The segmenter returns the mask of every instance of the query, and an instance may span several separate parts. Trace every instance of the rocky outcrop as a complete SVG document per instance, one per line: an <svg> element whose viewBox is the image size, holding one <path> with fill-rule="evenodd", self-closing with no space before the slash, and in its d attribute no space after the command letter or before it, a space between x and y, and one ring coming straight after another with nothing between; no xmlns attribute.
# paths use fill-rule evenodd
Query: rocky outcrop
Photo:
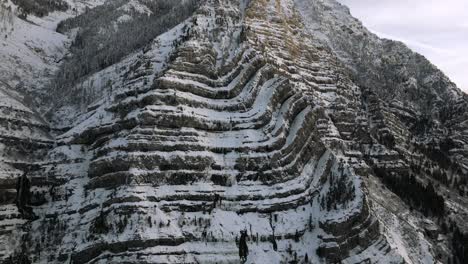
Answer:
<svg viewBox="0 0 468 264"><path fill-rule="evenodd" d="M46 154L53 144L53 140L49 133L49 129L46 123L40 118L38 114L32 111L23 103L24 99L20 95L13 92L6 83L0 83L0 147L1 151L0 166L0 239L2 242L0 248L0 259L5 259L9 257L12 252L22 252L23 248L22 238L23 234L22 227L27 221L35 218L32 208L35 194L30 181L30 172L36 170L39 165L40 157Z"/></svg>
<svg viewBox="0 0 468 264"><path fill-rule="evenodd" d="M319 122L325 120L341 128L343 136L351 130L345 120L351 111L336 112L335 123L324 106L338 102L318 99L326 92L349 100L353 93L339 90L337 86L353 85L347 78L337 84L335 78L339 71L333 56L297 32L302 29L301 20L290 3L285 8L272 3L269 12L264 13L259 2L246 3L231 1L209 1L202 6L194 17L181 29L175 29L178 40L172 42L173 47L165 71L154 73L158 62L152 62L152 50L130 62L120 87L111 92L113 100L95 108L88 119L58 138L58 147L49 153L49 159L54 161L34 177L36 182L45 182L44 175L53 183L38 188L42 190L42 199L49 203L34 208L45 220L31 222L30 245L33 262L70 260L79 263L102 260L108 261L144 259L148 262L168 261L231 262L238 262L236 240L243 228L248 229L250 239L256 239L257 249L275 247L282 259L313 256L316 248L297 248L292 251L285 245L311 241L305 233L313 231L312 225L329 234L323 242L337 241L344 252L324 254L325 259L334 260L346 258L360 243L350 237L360 236L369 242L360 245L364 248L378 238L378 225L369 213L357 176L340 157L343 145L341 134L327 145L317 129ZM282 217L294 211L308 221L288 229ZM339 236L333 231L344 225L355 231ZM341 208L352 219L356 218L364 221L335 219ZM322 208L318 202L326 197L336 208ZM333 193L349 189L349 195L336 201ZM213 246L206 252L200 252L199 243L208 243ZM52 254L41 254L33 249L49 252L59 244L60 248ZM335 186L330 177L340 178L341 186ZM226 245L225 251L217 252L217 243ZM322 212L331 211L328 218L322 218ZM227 225L227 221L237 221L238 225ZM300 56L300 49L308 55ZM163 37L154 43L166 41ZM264 221L270 224L257 226Z"/></svg>
<svg viewBox="0 0 468 264"><path fill-rule="evenodd" d="M434 262L435 251L427 245L438 239L433 227L446 221L458 223L463 212L454 213L449 205L446 210L452 214L432 226L431 238L419 233L415 219L427 220L440 212L409 195L403 196L401 179L408 181L408 185L438 204L443 191L434 189L431 182L458 167L449 179L462 179L465 161L463 122L466 100L456 88L447 83L435 89L436 82L428 82L426 87L446 100L458 100L450 109L450 121L435 120L433 125L421 124L425 101L421 98L411 100L402 93L390 94L390 84L381 85L380 80L395 80L390 64L365 66L359 62L360 55L346 42L347 34L352 44L368 38L374 46L370 55L381 58L386 54L411 66L400 88L416 94L408 81L414 76L438 74L434 69L420 70L427 65L409 50L399 59L394 43L379 40L369 33L334 1L277 0L207 0L186 20L112 66L77 80L70 89L77 98L62 100L54 105L48 115L52 128L28 107L20 108L25 99L8 94L9 110L0 114L1 144L10 150L0 167L5 172L0 180L4 217L0 219L1 241L15 241L2 249L0 257L13 262L18 259L35 263L239 263L240 259L249 263L309 263L411 263L421 257ZM397 213L406 203L416 207L427 216L412 212L407 219ZM408 237L399 238L391 225L399 221L410 231ZM144 9L145 1L129 2L132 8ZM49 90L53 99L64 93L54 87ZM352 22L344 33L338 32L344 22ZM102 8L94 10L91 15L99 18ZM389 188L384 191L377 190L383 183ZM442 169L436 178L433 167ZM445 184L447 192L452 186L447 179ZM29 133L19 132L29 126ZM390 199L387 207L382 197ZM412 245L418 250L404 250Z"/></svg>

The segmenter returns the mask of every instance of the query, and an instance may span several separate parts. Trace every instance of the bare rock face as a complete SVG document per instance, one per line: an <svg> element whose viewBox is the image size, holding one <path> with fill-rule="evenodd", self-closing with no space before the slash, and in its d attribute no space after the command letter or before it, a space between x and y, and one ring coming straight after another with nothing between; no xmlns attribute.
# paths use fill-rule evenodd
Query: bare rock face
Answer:
<svg viewBox="0 0 468 264"><path fill-rule="evenodd" d="M175 9L163 1L131 0L127 2L104 3L95 9L74 9L82 14L62 24L63 38L92 38L80 23L97 20L112 21L98 32L100 39L110 27L123 34L141 16L153 26L166 26L152 12L156 2L171 12L168 17L183 12L181 22L143 45L135 40L133 50L109 66L116 59L103 56L105 68L83 69L78 79L62 78L73 65L65 62L50 86L43 86L52 98L61 99L51 105L37 98L38 109L6 82L1 91L0 112L0 146L4 152L0 165L0 242L0 259L8 263L392 263L462 263L465 250L467 202L465 197L467 168L467 97L431 64L399 43L379 39L367 31L344 7L332 0L226 0L186 1ZM96 54L113 54L102 45ZM62 55L64 60L76 60L76 54ZM144 35L160 31L142 28ZM76 41L69 50L77 51ZM34 95L28 88L21 92ZM72 10L75 2L67 1ZM46 112L47 121L39 116Z"/></svg>
<svg viewBox="0 0 468 264"><path fill-rule="evenodd" d="M48 126L38 115L29 109L21 102L24 100L20 94L14 93L7 83L0 83L0 148L1 152L0 169L0 241L2 241L0 248L0 259L8 258L10 253L21 248L21 239L24 233L21 227L29 220L34 219L34 214L31 206L35 201L35 193L30 191L31 183L29 171L34 170L36 166L35 162L40 160L40 155L46 155L53 143L53 139L50 135Z"/></svg>

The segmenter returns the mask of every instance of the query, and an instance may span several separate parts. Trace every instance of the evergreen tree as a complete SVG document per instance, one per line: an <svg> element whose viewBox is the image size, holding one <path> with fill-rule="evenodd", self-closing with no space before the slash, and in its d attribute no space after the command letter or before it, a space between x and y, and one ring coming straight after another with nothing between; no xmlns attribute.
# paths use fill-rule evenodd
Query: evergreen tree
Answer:
<svg viewBox="0 0 468 264"><path fill-rule="evenodd" d="M247 234L247 230L243 230L239 233L241 234L239 242L239 255L241 263L245 263L247 259L247 257L249 253L248 251L247 240L248 235Z"/></svg>

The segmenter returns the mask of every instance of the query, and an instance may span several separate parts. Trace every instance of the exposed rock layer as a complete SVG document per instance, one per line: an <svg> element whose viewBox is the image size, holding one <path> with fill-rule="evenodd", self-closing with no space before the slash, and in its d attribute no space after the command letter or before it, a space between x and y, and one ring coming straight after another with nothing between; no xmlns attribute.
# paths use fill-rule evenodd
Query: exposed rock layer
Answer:
<svg viewBox="0 0 468 264"><path fill-rule="evenodd" d="M434 67L399 43L380 40L367 31L335 1L276 0L206 0L192 17L151 42L144 49L78 83L73 89L92 90L97 99L90 105L88 99L55 106L50 122L61 126L53 131L39 115L23 105L25 100L5 84L5 109L0 116L1 143L5 153L2 158L0 185L2 218L0 240L13 242L0 249L2 260L28 259L34 263L104 263L115 262L138 263L238 263L240 231L247 230L250 263L264 263L267 255L274 261L370 263L434 262L436 258L446 263L451 253L448 237L442 242L418 232L416 228L436 215L440 220L433 226L449 223L463 229L462 219L466 214L466 199L458 195L445 197L445 215L426 206L426 217L416 212L404 216L408 205L419 201L403 195L394 187L399 183L396 179L417 177L412 184L437 198L453 190L455 181L460 192L466 192L467 131L466 112L467 98ZM402 221L410 231L404 238L392 231L391 221ZM353 44L368 41L368 53L356 50ZM425 186L436 180L444 183L435 191ZM380 191L381 180L401 198L393 196L389 190ZM383 201L386 196L393 202L386 205ZM432 122L420 124L430 116ZM449 108L441 102L453 102ZM438 106L428 111L428 104Z"/></svg>

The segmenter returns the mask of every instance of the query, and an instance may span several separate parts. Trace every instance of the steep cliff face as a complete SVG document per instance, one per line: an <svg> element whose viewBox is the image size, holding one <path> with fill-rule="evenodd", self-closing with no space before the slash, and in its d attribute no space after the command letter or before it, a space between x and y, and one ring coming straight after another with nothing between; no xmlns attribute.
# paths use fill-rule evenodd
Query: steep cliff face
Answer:
<svg viewBox="0 0 468 264"><path fill-rule="evenodd" d="M364 161L373 168L376 179L371 176L367 182L370 198L379 204L375 209L384 215L385 223L395 222L395 216L387 216L388 211L401 216L397 221L400 225L406 226L414 221L420 222L419 226L433 233L428 238L434 245L433 249L442 262L454 261L447 251L451 243L463 243L451 235L450 228L466 230L466 225L462 219L468 214L466 210L467 176L467 143L466 139L467 111L467 95L462 92L439 70L422 56L411 51L402 43L380 39L365 29L359 21L350 16L347 8L334 1L309 1L297 0L296 4L304 19L307 28L337 55L355 84L359 86L363 94L363 107L369 121L368 131L375 141L370 145L361 145ZM387 204L393 194L382 191L379 187L380 181L401 198L411 209L416 208L423 216L408 211L408 207L397 201ZM466 254L466 246L461 250L455 250L454 255ZM440 226L435 228L434 223L425 218L428 216ZM410 254L407 258L417 262ZM385 146L376 148L375 143ZM398 231L395 237L401 237ZM449 241L453 238L459 242ZM467 261L459 258L460 262Z"/></svg>
<svg viewBox="0 0 468 264"><path fill-rule="evenodd" d="M172 2L133 0L108 2L61 23L57 36L71 42L63 45L70 55L55 54L62 60L38 88L20 90L5 82L5 110L1 115L2 146L13 150L2 155L0 188L3 194L1 226L3 246L0 257L6 261L31 263L268 263L321 263L341 261L345 263L425 263L462 261L464 224L461 220L467 215L466 184L466 109L467 97L431 64L399 43L379 39L370 33L342 6L332 0L217 0ZM159 28L138 29L146 36L121 44L112 52L108 46L113 38L137 26L140 20ZM178 17L181 22L174 27L155 15L162 7L170 18ZM37 94L37 90L44 91L36 100L37 108L23 96ZM88 58L75 73L72 62L83 56ZM89 26L92 21L107 21L99 30ZM86 40L101 39L102 46L92 47ZM11 127L8 118L24 124ZM54 17L67 17L63 11ZM45 112L47 121L40 117Z"/></svg>

